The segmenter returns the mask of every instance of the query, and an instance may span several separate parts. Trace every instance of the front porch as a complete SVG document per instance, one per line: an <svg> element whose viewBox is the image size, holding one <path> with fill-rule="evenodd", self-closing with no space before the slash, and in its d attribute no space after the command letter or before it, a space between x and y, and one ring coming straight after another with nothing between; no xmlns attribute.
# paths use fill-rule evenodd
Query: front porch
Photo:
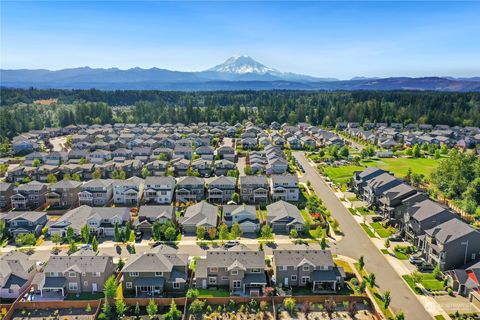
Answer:
<svg viewBox="0 0 480 320"><path fill-rule="evenodd" d="M135 297L148 297L161 296L163 292L164 286L164 278L160 277L142 277L134 280L133 283L133 288L135 293Z"/></svg>

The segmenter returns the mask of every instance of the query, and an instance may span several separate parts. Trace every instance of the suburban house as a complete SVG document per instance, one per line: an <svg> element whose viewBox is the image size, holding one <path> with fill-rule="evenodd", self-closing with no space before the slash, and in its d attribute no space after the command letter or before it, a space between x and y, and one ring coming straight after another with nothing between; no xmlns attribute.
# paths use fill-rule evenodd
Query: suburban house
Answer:
<svg viewBox="0 0 480 320"><path fill-rule="evenodd" d="M343 268L336 266L333 260L330 250L316 250L301 246L297 246L291 249L285 249L273 250L273 258L272 263L276 284L287 288L294 287L301 287L310 288L313 293L330 293L338 291L343 285L345 277L345 273Z"/></svg>
<svg viewBox="0 0 480 320"><path fill-rule="evenodd" d="M190 206L186 209L185 214L180 220L180 223L184 232L191 233L195 233L198 227L204 227L206 232L211 228L217 227L218 223L218 208L214 205L208 203L204 201L202 201L194 205Z"/></svg>
<svg viewBox="0 0 480 320"><path fill-rule="evenodd" d="M241 204L243 205L223 205L223 221L226 225L230 227L237 223L239 224L239 226L243 233L253 233L259 230L260 224L256 214L256 210L255 206L251 205Z"/></svg>
<svg viewBox="0 0 480 320"><path fill-rule="evenodd" d="M457 216L445 207L429 199L426 199L407 208L406 212L404 214L403 221L401 225L401 231L404 233L405 239L411 242L421 250L425 247L425 230L433 228L445 222L453 219L457 219Z"/></svg>
<svg viewBox="0 0 480 320"><path fill-rule="evenodd" d="M12 208L18 210L22 210L35 209L45 204L45 196L48 190L47 185L43 183L35 181L31 181L31 182L24 184L18 186L15 191L15 194L11 196L11 200Z"/></svg>
<svg viewBox="0 0 480 320"><path fill-rule="evenodd" d="M402 201L412 196L417 193L416 189L410 186L405 183L401 183L385 191L380 197L378 201L378 205L383 214L385 218L387 218L392 221L396 221L402 218L404 212L401 213Z"/></svg>
<svg viewBox="0 0 480 320"><path fill-rule="evenodd" d="M47 221L47 213L44 211L11 211L3 214L0 213L0 220L5 221L5 228L11 236L15 237L20 234L31 233L36 236L40 236L42 228L46 225Z"/></svg>
<svg viewBox="0 0 480 320"><path fill-rule="evenodd" d="M134 227L138 230L144 232L151 232L153 225L155 221L159 221L159 223L164 224L168 220L176 222L175 207L170 205L152 205L150 206L141 206L138 215L138 219L134 223Z"/></svg>
<svg viewBox="0 0 480 320"><path fill-rule="evenodd" d="M218 203L225 203L231 200L232 196L235 192L236 188L236 178L227 176L221 176L219 177L212 177L207 180L207 198L209 202Z"/></svg>
<svg viewBox="0 0 480 320"><path fill-rule="evenodd" d="M268 203L269 191L269 185L268 180L266 176L240 176L239 180L240 182L240 196L243 202L256 204L260 203L264 204Z"/></svg>
<svg viewBox="0 0 480 320"><path fill-rule="evenodd" d="M296 206L282 200L281 200L267 206L267 220L266 218L267 225L271 226L274 232L290 232L290 230L295 229L299 231L303 231L305 221L301 214L299 210Z"/></svg>
<svg viewBox="0 0 480 320"><path fill-rule="evenodd" d="M359 197L359 198L363 198L364 189L366 186L368 181L382 174L388 172L384 170L374 166L371 166L360 172L355 172L352 179L351 184L354 191Z"/></svg>
<svg viewBox="0 0 480 320"><path fill-rule="evenodd" d="M425 231L425 245L421 253L425 257L426 261L434 265L439 265L442 271L457 268L473 261L480 257L480 232L461 220L457 219L451 219L432 228Z"/></svg>
<svg viewBox="0 0 480 320"><path fill-rule="evenodd" d="M224 159L233 162L235 162L235 158L236 158L235 154L235 150L233 147L227 146L222 146L216 149L216 154L221 158L219 159Z"/></svg>
<svg viewBox="0 0 480 320"><path fill-rule="evenodd" d="M135 294L135 296L147 296L162 295L166 292L173 294L185 292L187 288L188 272L188 254L179 254L176 249L165 245L159 245L151 250L131 256L122 270L123 278L123 286L124 292Z"/></svg>
<svg viewBox="0 0 480 320"><path fill-rule="evenodd" d="M205 197L205 182L204 178L197 177L193 176L185 176L178 179L177 185L175 193L177 202L187 203L188 202L197 202L203 200Z"/></svg>
<svg viewBox="0 0 480 320"><path fill-rule="evenodd" d="M68 294L93 293L103 292L105 281L114 274L115 268L112 256L96 255L91 251L84 252L80 251L79 254L74 254L69 256L51 255L42 273L37 273L33 281L34 286L41 295L58 295L65 296Z"/></svg>
<svg viewBox="0 0 480 320"><path fill-rule="evenodd" d="M11 207L11 198L14 194L15 185L12 183L0 182L0 209L5 209Z"/></svg>
<svg viewBox="0 0 480 320"><path fill-rule="evenodd" d="M30 260L28 255L19 251L11 251L0 256L0 299L15 299L19 297L21 293L25 291L35 274L36 270L35 265L36 265L34 260Z"/></svg>
<svg viewBox="0 0 480 320"><path fill-rule="evenodd" d="M255 296L263 295L263 291L267 284L267 278L265 272L265 255L263 251L253 251L242 245L227 249L207 250L206 259L200 259L196 261L196 268L195 275L197 288L225 288L231 292Z"/></svg>
<svg viewBox="0 0 480 320"><path fill-rule="evenodd" d="M49 190L45 197L47 205L51 208L72 208L78 206L79 202L79 195L82 184L82 182L75 181L71 180L62 180L57 182L50 186Z"/></svg>
<svg viewBox="0 0 480 320"><path fill-rule="evenodd" d="M113 198L115 205L138 206L143 195L144 188L145 182L143 179L136 176L130 178L125 180L115 180L113 183Z"/></svg>
<svg viewBox="0 0 480 320"><path fill-rule="evenodd" d="M86 182L81 186L79 196L79 205L100 206L107 206L112 201L113 187L112 189L113 180L109 179L94 179Z"/></svg>
<svg viewBox="0 0 480 320"><path fill-rule="evenodd" d="M145 183L144 195L144 199L146 203L166 204L171 204L173 196L176 182L174 178L170 176L164 177L155 176L151 176L146 178Z"/></svg>
<svg viewBox="0 0 480 320"><path fill-rule="evenodd" d="M51 236L56 233L64 237L66 236L68 227L71 227L76 235L80 235L82 227L88 225L91 234L95 234L98 236L114 236L115 225L117 224L119 228L124 228L130 220L130 213L128 208L124 207L92 207L83 205L74 209L73 209L62 215L59 219L48 224L48 232Z"/></svg>
<svg viewBox="0 0 480 320"><path fill-rule="evenodd" d="M294 175L272 175L271 178L270 189L271 193L272 201L285 200L283 201L295 202L299 200L299 190L298 177Z"/></svg>
<svg viewBox="0 0 480 320"><path fill-rule="evenodd" d="M237 169L236 168L236 166L234 162L224 159L220 160L215 161L214 166L215 175L219 176L223 175L227 175L228 171Z"/></svg>
<svg viewBox="0 0 480 320"><path fill-rule="evenodd" d="M378 207L382 204L379 204L379 200L384 193L390 189L395 187L402 183L401 181L389 173L384 173L368 181L364 189L364 197L367 202L370 206Z"/></svg>

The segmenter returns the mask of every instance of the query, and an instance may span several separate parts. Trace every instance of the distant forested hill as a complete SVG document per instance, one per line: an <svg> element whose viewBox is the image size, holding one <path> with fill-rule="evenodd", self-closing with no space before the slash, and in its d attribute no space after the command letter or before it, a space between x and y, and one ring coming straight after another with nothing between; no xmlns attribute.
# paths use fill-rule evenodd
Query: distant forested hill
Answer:
<svg viewBox="0 0 480 320"><path fill-rule="evenodd" d="M132 90L122 91L78 90L63 90L13 89L1 88L0 137L10 137L32 129L40 129L46 126L65 126L71 124L82 124L128 122L164 123L212 121L228 121L232 123L248 119L257 122L269 123L273 121L294 123L306 121L316 125L334 125L337 121L378 122L424 123L469 126L480 126L480 93L421 92L417 91L341 91L335 92L291 91L219 91L195 92ZM48 105L35 104L34 100L57 99L55 103Z"/></svg>

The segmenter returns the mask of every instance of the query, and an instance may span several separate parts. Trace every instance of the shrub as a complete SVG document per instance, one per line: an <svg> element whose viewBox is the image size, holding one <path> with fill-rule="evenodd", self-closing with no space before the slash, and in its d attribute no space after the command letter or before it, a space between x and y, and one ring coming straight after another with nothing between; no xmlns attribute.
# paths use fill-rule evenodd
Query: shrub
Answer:
<svg viewBox="0 0 480 320"><path fill-rule="evenodd" d="M293 314L296 310L297 306L296 304L296 300L293 298L285 298L283 302L283 305L285 309L286 310L291 314Z"/></svg>

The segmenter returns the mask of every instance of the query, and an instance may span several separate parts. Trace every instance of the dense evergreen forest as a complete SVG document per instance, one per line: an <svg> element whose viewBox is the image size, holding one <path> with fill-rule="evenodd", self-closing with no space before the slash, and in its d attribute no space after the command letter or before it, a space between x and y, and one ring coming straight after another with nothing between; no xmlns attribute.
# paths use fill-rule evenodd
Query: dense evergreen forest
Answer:
<svg viewBox="0 0 480 320"><path fill-rule="evenodd" d="M462 93L399 91L390 91L314 92L310 91L241 91L191 92L145 91L132 90L126 91L72 90L6 89L2 87L0 97L0 136L9 138L23 132L48 126L65 126L71 124L83 124L124 122L169 123L181 122L185 123L205 121L228 121L232 123L248 119L257 122L269 123L273 121L294 123L306 121L316 125L333 125L338 121L371 122L387 122L443 124L467 126L480 126L480 93ZM39 99L57 99L56 103L48 105L34 104Z"/></svg>

